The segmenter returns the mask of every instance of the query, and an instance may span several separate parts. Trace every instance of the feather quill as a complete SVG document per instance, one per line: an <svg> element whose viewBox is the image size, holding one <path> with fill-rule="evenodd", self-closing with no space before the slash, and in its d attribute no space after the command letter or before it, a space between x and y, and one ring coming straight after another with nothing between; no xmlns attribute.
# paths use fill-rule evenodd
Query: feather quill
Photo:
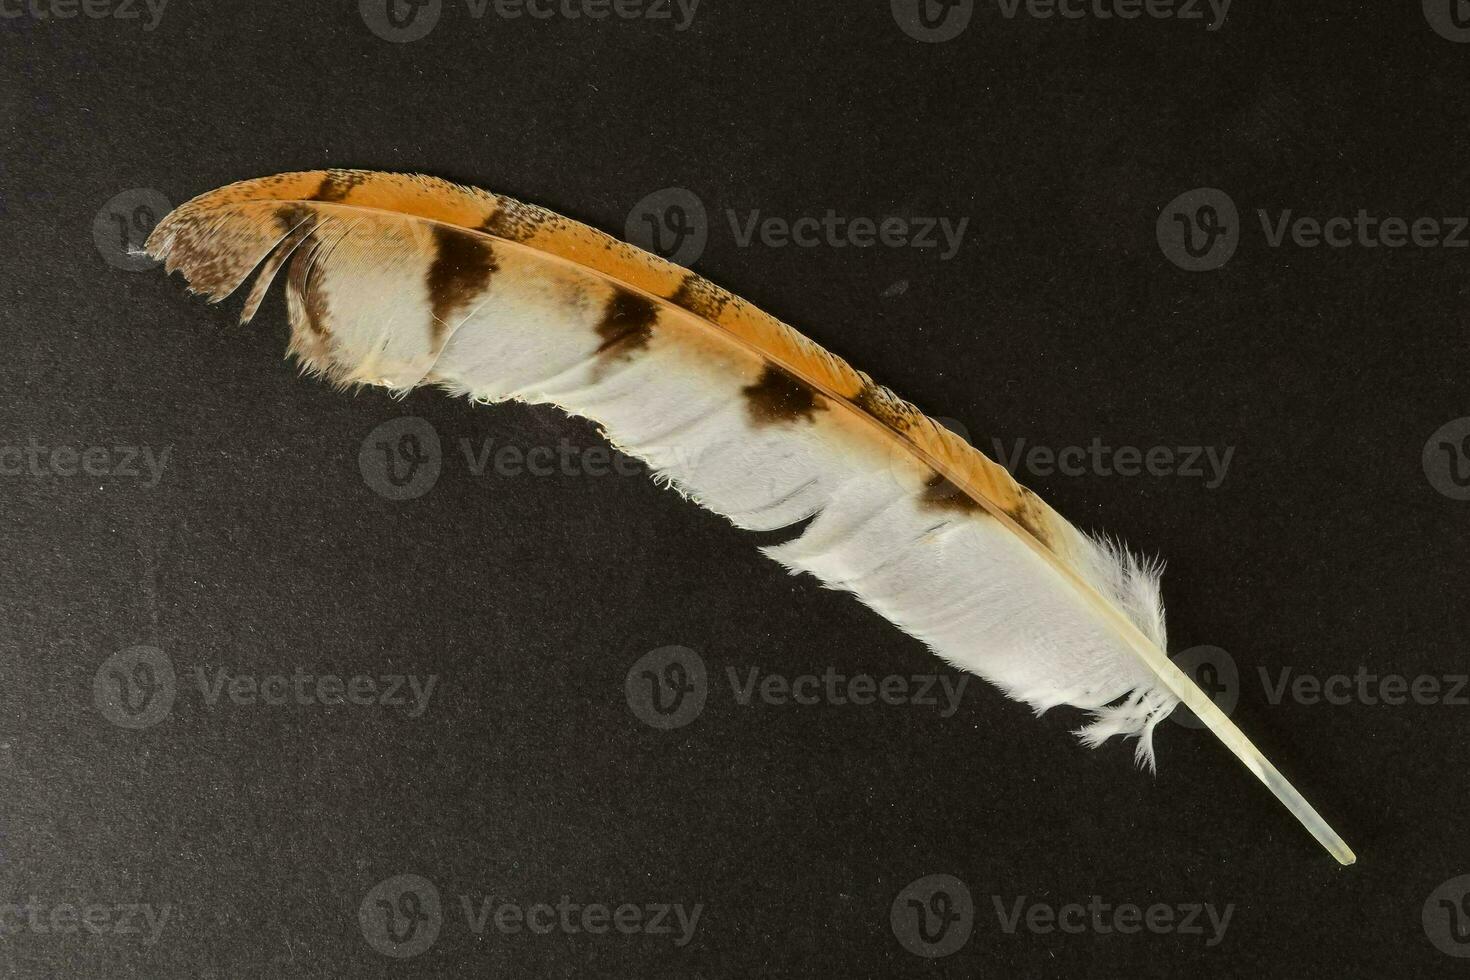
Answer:
<svg viewBox="0 0 1470 980"><path fill-rule="evenodd" d="M376 384L399 392L430 383L485 403L509 400L551 404L596 421L619 449L646 462L659 480L746 530L774 530L812 519L800 537L763 550L785 567L852 593L954 666L974 672L1038 712L1069 704L1091 716L1078 735L1090 746L1117 736L1135 737L1140 765L1154 767L1153 728L1181 702L1191 708L1340 862L1353 863L1352 851L1223 713L1168 658L1158 568L1112 542L1083 534L987 457L887 389L786 325L693 273L545 209L429 177L331 169L233 183L183 204L156 226L146 250L215 303L256 274L240 319L248 322L283 267L293 352L307 368L342 384Z"/></svg>

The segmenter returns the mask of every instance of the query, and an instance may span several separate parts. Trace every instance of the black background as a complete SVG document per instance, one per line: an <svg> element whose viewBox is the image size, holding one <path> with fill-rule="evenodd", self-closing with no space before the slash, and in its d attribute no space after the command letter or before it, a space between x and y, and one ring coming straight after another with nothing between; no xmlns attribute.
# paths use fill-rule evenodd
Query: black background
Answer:
<svg viewBox="0 0 1470 980"><path fill-rule="evenodd" d="M158 939L8 931L0 940L5 975L29 977L460 976L1430 976L1464 968L1429 941L1420 917L1431 891L1469 870L1466 706L1271 703L1256 673L1445 675L1466 671L1469 504L1437 492L1420 466L1426 439L1466 409L1465 250L1267 247L1255 213L1465 215L1469 47L1437 36L1415 3L1233 4L1226 22L1007 19L988 1L959 38L930 45L904 35L884 0L793 5L705 0L687 32L667 22L475 19L455 0L426 39L390 44L368 30L355 4L171 2L155 31L134 20L0 19L0 164L3 168L0 443L173 449L161 481L24 472L0 477L0 902L168 904L176 911ZM341 395L283 362L284 308L277 297L246 330L157 273L117 269L93 241L93 221L120 191L151 187L173 203L235 179L330 165L429 172L546 205L620 235L634 203L664 186L688 187L709 207L711 238L697 269L787 320L977 440L1236 447L1221 487L1182 477L1029 476L1025 481L1076 522L1165 557L1172 649L1211 643L1232 652L1242 678L1236 719L1358 850L1358 866L1338 867L1209 735L1165 722L1156 778L1134 770L1130 748L1081 749L1063 709L1041 718L977 683L950 719L934 707L737 705L725 671L933 673L939 661L851 598L786 575L725 523L638 476L474 476L460 445L598 446L592 426L526 407L477 408L437 393ZM440 685L422 718L389 709L207 705L187 680L195 667L233 672L438 673ZM694 941L679 949L668 936L471 934L459 895L516 901L704 903ZM971 218L962 250L738 247L724 214L936 215ZM1235 905L1227 935L1004 933L992 901L1106 902ZM639 722L624 699L624 674L645 652L675 643L700 652L713 678L708 707L690 726L665 733ZM1154 222L1169 200L1198 185L1225 189L1241 209L1240 250L1222 270L1189 274L1161 255ZM889 904L914 878L943 871L966 882L978 906L972 939L952 957L923 960L895 941ZM428 419L444 441L444 474L425 497L393 503L364 483L357 453L374 426L406 414ZM92 677L110 654L140 644L162 648L181 675L171 715L143 731L110 725L93 703ZM373 951L358 926L358 905L378 881L422 874L444 897L444 931L424 955L400 962Z"/></svg>

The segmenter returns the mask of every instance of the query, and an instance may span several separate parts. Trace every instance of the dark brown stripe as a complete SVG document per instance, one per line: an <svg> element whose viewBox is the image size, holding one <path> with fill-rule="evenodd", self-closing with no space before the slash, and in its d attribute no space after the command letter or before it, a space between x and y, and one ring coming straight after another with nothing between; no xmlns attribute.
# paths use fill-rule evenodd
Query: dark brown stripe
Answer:
<svg viewBox="0 0 1470 980"><path fill-rule="evenodd" d="M1009 515L1021 526L1049 548L1053 546L1051 536L1042 520L1044 510L1040 500L1034 493L1022 485L1019 489L1021 500L1017 506L1008 510Z"/></svg>
<svg viewBox="0 0 1470 980"><path fill-rule="evenodd" d="M523 242L533 237L543 226L556 217L554 213L542 208L510 199L500 198L495 211L479 228L486 233L512 241Z"/></svg>
<svg viewBox="0 0 1470 980"><path fill-rule="evenodd" d="M326 202L339 202L345 200L355 187L365 182L367 178L364 173L334 169L326 172L319 187L311 199Z"/></svg>
<svg viewBox="0 0 1470 980"><path fill-rule="evenodd" d="M313 225L316 213L311 207L299 204L288 204L277 207L275 214L275 219L277 227L283 235L308 234Z"/></svg>
<svg viewBox="0 0 1470 980"><path fill-rule="evenodd" d="M916 410L887 389L864 377L864 384L859 392L852 400L858 407L886 425L899 431L906 431L913 427Z"/></svg>
<svg viewBox="0 0 1470 980"><path fill-rule="evenodd" d="M288 290L297 297L308 328L316 336L326 338L331 335L329 310L322 287L324 278L321 268L313 265L317 250L323 246L321 241L313 239L301 244L293 256L288 276Z"/></svg>
<svg viewBox="0 0 1470 980"><path fill-rule="evenodd" d="M669 298L672 303L697 315L713 321L717 319L725 307L732 299L731 294L696 274L691 272L686 275L677 289Z"/></svg>
<svg viewBox="0 0 1470 980"><path fill-rule="evenodd" d="M595 330L603 340L598 348L598 354L613 352L625 355L646 347L652 338L652 330L658 316L658 308L652 301L643 296L626 289L616 287L607 304L603 315Z"/></svg>
<svg viewBox="0 0 1470 980"><path fill-rule="evenodd" d="M742 389L747 399L747 406L753 423L759 426L795 422L799 420L813 421L815 411L824 407L812 387L778 366L767 365L758 381Z"/></svg>
<svg viewBox="0 0 1470 980"><path fill-rule="evenodd" d="M963 491L943 475L936 472L926 483L921 498L921 503L926 509L962 513L984 512L983 506Z"/></svg>
<svg viewBox="0 0 1470 980"><path fill-rule="evenodd" d="M493 250L488 242L471 233L432 223L435 257L428 272L426 282L432 306L432 327L436 341L441 338L455 316L468 312L476 298L485 291L491 277L498 269Z"/></svg>
<svg viewBox="0 0 1470 980"><path fill-rule="evenodd" d="M290 258L290 265L287 276L287 290L298 299L307 330L319 337L330 337L329 310L320 286L320 275L308 283L309 264L320 244L315 235L319 221L318 215L310 206L290 204L277 209L275 216L277 226L284 237L275 248L267 265L272 276L281 261Z"/></svg>

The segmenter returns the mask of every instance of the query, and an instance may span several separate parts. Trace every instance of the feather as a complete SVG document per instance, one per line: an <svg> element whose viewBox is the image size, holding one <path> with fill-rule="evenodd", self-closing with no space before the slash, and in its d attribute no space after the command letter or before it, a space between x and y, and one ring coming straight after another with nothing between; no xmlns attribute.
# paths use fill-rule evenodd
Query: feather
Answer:
<svg viewBox="0 0 1470 980"><path fill-rule="evenodd" d="M597 422L617 448L646 462L660 481L746 530L773 530L811 519L801 536L763 550L794 573L811 573L829 587L848 591L955 666L975 673L1040 712L1061 704L1083 709L1091 719L1077 734L1091 747L1118 735L1136 738L1139 764L1154 767L1153 729L1179 702L1188 705L1342 863L1353 853L1235 726L1168 658L1158 566L1077 530L1002 468L901 398L789 327L697 275L550 211L429 177L332 170L286 174L234 184L200 196L167 215L148 240L147 251L215 303L233 293L256 271L241 318L248 322L283 267L292 351L308 369L341 384L371 384L401 392L428 383L487 404L507 400L550 404Z"/></svg>

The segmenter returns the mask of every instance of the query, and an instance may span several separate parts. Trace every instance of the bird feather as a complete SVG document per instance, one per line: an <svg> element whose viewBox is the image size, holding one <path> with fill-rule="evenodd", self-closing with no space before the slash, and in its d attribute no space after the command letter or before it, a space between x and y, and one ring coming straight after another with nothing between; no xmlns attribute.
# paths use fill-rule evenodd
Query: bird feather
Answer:
<svg viewBox="0 0 1470 980"><path fill-rule="evenodd" d="M171 212L152 233L146 249L215 303L234 293L255 272L241 318L248 322L283 267L291 334L290 349L308 369L343 384L370 384L401 392L429 383L486 404L510 400L551 405L595 421L617 448L646 462L658 480L746 530L772 530L809 522L799 536L763 550L784 566L854 595L954 666L973 672L1039 712L1064 704L1088 713L1078 736L1090 746L1117 736L1135 737L1139 764L1154 767L1153 729L1181 702L1190 706L1344 863L1352 853L1240 732L1168 659L1158 564L1077 529L989 458L889 390L790 327L690 271L543 208L425 176L328 169L249 180L206 193Z"/></svg>

